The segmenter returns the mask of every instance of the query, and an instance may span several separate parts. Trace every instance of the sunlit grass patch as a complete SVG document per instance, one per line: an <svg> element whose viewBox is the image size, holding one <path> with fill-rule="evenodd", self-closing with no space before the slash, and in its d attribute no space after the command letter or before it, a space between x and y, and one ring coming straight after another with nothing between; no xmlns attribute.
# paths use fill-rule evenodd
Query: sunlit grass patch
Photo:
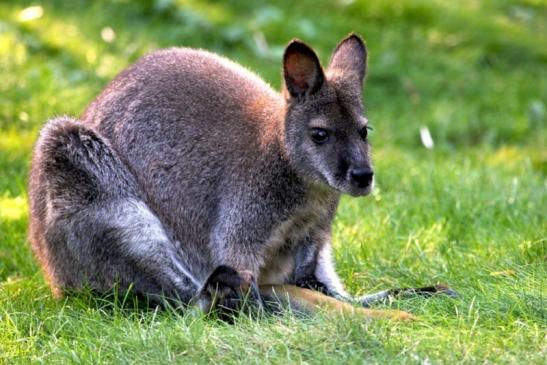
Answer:
<svg viewBox="0 0 547 365"><path fill-rule="evenodd" d="M35 137L36 133L27 131L19 131L14 128L17 122L15 122L13 126L10 130L6 131L0 131L0 150L2 153L19 155L24 154L28 155L30 153ZM23 113L20 117L23 121L27 121L28 115L25 114L25 112L20 112Z"/></svg>
<svg viewBox="0 0 547 365"><path fill-rule="evenodd" d="M27 214L27 203L26 198L19 196L14 198L0 197L0 219L9 220L17 220L23 217Z"/></svg>

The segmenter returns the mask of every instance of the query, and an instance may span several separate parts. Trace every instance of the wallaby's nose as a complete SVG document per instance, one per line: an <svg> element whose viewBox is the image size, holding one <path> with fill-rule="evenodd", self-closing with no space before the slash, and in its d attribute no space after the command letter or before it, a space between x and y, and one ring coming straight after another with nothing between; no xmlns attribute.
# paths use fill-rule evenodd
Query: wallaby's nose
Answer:
<svg viewBox="0 0 547 365"><path fill-rule="evenodd" d="M374 173L370 168L353 168L355 169L351 169L350 174L351 179L359 188L363 188L366 187L371 184Z"/></svg>

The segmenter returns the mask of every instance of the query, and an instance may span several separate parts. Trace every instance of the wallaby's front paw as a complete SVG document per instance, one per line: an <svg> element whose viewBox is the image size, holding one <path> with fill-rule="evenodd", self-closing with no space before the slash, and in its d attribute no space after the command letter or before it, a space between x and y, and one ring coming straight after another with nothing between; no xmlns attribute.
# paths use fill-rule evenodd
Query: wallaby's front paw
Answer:
<svg viewBox="0 0 547 365"><path fill-rule="evenodd" d="M434 290L433 294L443 294L449 297L453 298L457 298L460 296L459 295L455 290L444 284L439 284L432 287L436 290Z"/></svg>
<svg viewBox="0 0 547 365"><path fill-rule="evenodd" d="M446 285L441 284L431 286L418 288L412 288L392 289L386 290L376 293L363 296L358 299L362 306L367 308L375 304L390 302L391 300L406 298L416 296L431 296L441 294L452 298L456 298L459 296L457 292Z"/></svg>
<svg viewBox="0 0 547 365"><path fill-rule="evenodd" d="M211 273L198 293L197 298L200 308L206 313L217 312L220 318L228 320L235 314L243 310L251 314L262 308L262 301L255 278L250 271L239 271L227 266L221 265Z"/></svg>

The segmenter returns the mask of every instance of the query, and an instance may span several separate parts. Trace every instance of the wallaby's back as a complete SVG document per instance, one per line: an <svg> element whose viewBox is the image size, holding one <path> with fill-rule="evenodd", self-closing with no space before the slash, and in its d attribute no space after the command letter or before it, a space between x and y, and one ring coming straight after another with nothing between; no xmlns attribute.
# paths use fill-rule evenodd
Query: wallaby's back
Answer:
<svg viewBox="0 0 547 365"><path fill-rule="evenodd" d="M260 78L244 68L224 58L205 51L183 48L173 48L149 54L118 76L86 110L83 119L109 140L114 148L135 175L146 196L147 202L177 238L186 241L182 244L195 246L196 257L190 260L200 262L204 273L210 272L208 245L214 227L221 218L223 200L234 202L237 196L258 197L260 190L271 189L272 180L283 187L283 178L291 178L279 162L282 153L278 141L282 139L284 107L283 98ZM252 188L257 194L241 191ZM241 205L254 202L241 201Z"/></svg>
<svg viewBox="0 0 547 365"><path fill-rule="evenodd" d="M261 136L281 130L284 103L281 96L260 78L245 68L229 60L206 51L184 48L171 48L149 54L120 74L97 98L87 109L82 119L93 124L107 137L128 147L129 152L132 140L127 140L129 130L150 139L146 141L167 144L170 137L175 137L178 144L182 140L187 139L192 142L202 142L200 138L207 139L199 146L212 147L214 154L225 148L233 150L242 145L248 149L263 140Z"/></svg>

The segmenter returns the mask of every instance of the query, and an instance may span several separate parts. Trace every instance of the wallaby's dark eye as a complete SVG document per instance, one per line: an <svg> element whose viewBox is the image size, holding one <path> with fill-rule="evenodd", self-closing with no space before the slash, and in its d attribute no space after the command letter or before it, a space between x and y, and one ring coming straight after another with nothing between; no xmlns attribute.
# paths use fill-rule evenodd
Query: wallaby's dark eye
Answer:
<svg viewBox="0 0 547 365"><path fill-rule="evenodd" d="M371 130L372 130L372 128L368 126L365 126L359 131L360 135L363 140L366 140L368 136L368 131Z"/></svg>
<svg viewBox="0 0 547 365"><path fill-rule="evenodd" d="M318 144L322 144L326 142L329 138L329 133L327 130L320 128L312 128L311 133L311 137L314 142Z"/></svg>

